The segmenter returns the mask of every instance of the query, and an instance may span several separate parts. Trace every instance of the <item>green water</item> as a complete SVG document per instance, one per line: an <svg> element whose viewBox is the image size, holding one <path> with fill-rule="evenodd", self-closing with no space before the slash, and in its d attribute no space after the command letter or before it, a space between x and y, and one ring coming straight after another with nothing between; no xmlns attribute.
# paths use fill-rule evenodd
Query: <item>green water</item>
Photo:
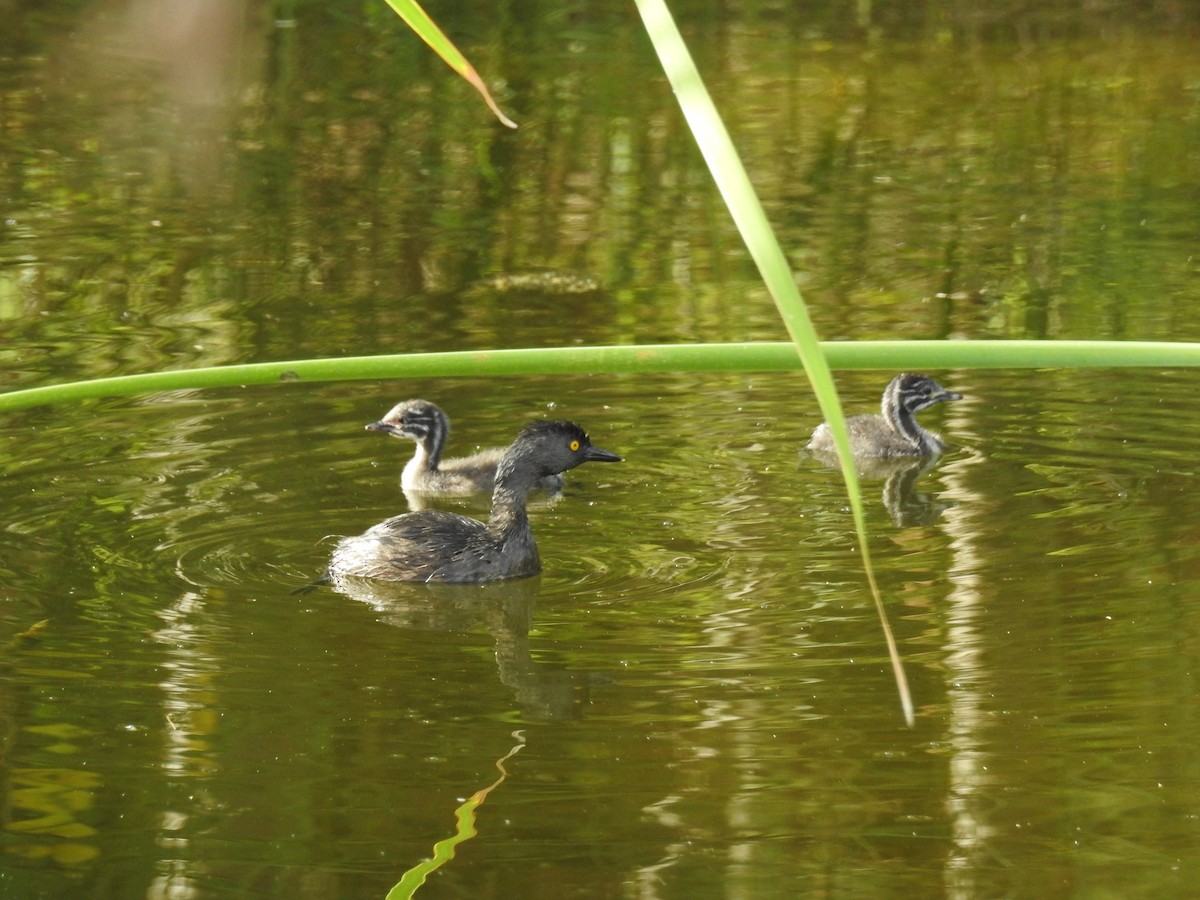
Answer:
<svg viewBox="0 0 1200 900"><path fill-rule="evenodd" d="M965 399L922 414L952 445L931 473L866 484L869 524L882 589L918 707L916 728L905 728L838 477L801 452L819 416L801 377L789 374L428 380L187 392L7 413L0 421L0 797L0 895L24 898L379 897L453 832L459 804L507 771L476 812L477 829L418 897L1186 897L1200 878L1200 752L1196 747L1200 518L1192 371L937 371ZM0 387L10 389L76 378L235 362L404 351L646 341L780 339L784 331L731 229L630 10L538 6L446 19L522 127L509 134L382 9L233 4L184 42L133 29L119 5L19 5L1 41ZM829 9L679 7L693 45L797 270L823 337L1017 337L1197 340L1195 239L1200 195L1200 67L1193 26L1132 4L1101 14L884 16L870 41ZM422 395L453 418L452 453L505 443L526 419L566 415L627 462L572 471L564 497L533 507L544 574L501 586L294 593L322 569L332 541L407 508L397 482L408 446L362 429L398 400ZM600 293L497 292L485 279L532 269L572 270L600 279ZM890 372L841 373L848 409L873 408ZM446 504L479 515L485 500Z"/></svg>

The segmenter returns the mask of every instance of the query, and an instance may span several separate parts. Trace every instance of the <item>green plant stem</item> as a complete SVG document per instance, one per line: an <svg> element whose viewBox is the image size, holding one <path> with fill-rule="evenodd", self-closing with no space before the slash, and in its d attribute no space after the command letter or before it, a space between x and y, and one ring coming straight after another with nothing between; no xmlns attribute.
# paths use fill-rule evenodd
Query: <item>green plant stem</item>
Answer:
<svg viewBox="0 0 1200 900"><path fill-rule="evenodd" d="M300 382L473 376L478 377L702 371L793 371L801 368L795 345L787 341L686 345L642 345L466 351L287 361L166 371L105 378L18 390L0 394L0 411L86 399L167 391ZM879 369L883 370L1075 367L1200 367L1200 343L1069 341L880 341L876 342L824 342L821 346L832 369Z"/></svg>

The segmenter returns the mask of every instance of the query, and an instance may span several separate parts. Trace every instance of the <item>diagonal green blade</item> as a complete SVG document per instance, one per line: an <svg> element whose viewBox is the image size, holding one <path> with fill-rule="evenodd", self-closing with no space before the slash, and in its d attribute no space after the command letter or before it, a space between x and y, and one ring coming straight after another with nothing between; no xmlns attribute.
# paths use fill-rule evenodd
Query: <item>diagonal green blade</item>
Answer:
<svg viewBox="0 0 1200 900"><path fill-rule="evenodd" d="M878 611L906 721L911 726L915 718L907 681L887 618L871 563L862 498L841 408L831 374L789 266L733 144L668 9L662 0L636 0L646 28L686 119L732 217L773 298L801 358L803 365L832 433L847 490L865 573Z"/></svg>
<svg viewBox="0 0 1200 900"><path fill-rule="evenodd" d="M503 114L495 102L482 79L463 55L415 0L386 0L396 13L455 71L479 91L487 105L498 119L507 127L516 128L517 124Z"/></svg>

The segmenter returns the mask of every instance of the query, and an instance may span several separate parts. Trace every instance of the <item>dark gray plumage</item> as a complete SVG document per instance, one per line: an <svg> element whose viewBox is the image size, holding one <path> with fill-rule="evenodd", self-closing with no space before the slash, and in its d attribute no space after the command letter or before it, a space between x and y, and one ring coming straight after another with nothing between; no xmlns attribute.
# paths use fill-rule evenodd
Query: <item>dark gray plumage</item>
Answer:
<svg viewBox="0 0 1200 900"><path fill-rule="evenodd" d="M535 422L525 427L502 456L496 472L491 511L487 523L445 511L425 510L389 518L358 536L342 539L334 550L329 567L330 577L348 576L400 581L474 583L524 577L540 572L540 560L526 511L526 495L545 477L562 473L587 461L620 462L622 457L593 446L585 432L577 425L566 421Z"/></svg>

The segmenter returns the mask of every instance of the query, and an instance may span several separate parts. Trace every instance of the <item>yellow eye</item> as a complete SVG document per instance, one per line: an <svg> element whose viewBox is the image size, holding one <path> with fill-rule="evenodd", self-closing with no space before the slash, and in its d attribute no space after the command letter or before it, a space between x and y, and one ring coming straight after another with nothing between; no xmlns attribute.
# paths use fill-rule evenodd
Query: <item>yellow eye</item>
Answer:
<svg viewBox="0 0 1200 900"><path fill-rule="evenodd" d="M581 447L579 440L574 439L570 442L569 447L571 451L578 451Z"/></svg>

